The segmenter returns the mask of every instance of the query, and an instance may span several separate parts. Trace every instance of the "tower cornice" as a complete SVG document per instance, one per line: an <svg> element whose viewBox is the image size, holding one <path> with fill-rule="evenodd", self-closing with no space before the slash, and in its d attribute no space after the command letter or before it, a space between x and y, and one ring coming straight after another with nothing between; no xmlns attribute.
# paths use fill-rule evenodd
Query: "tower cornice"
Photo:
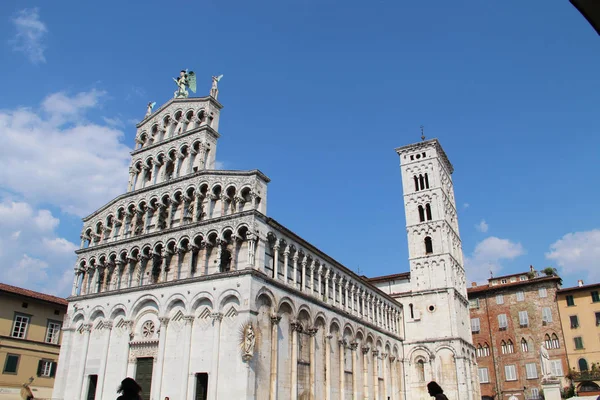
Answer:
<svg viewBox="0 0 600 400"><path fill-rule="evenodd" d="M434 147L439 158L444 166L449 172L451 174L453 173L454 169L442 147L437 138L436 138L396 148L395 150L398 155L401 156L409 152L417 151L428 148Z"/></svg>
<svg viewBox="0 0 600 400"><path fill-rule="evenodd" d="M206 96L204 97L200 97L178 98L173 98L166 102L161 107L154 111L137 124L136 123L136 128L140 128L146 121L152 118L155 114L159 113L165 109L172 104L176 103L181 104L194 104L200 102L204 102L208 101L214 105L217 109L221 110L223 107L223 105L211 96Z"/></svg>

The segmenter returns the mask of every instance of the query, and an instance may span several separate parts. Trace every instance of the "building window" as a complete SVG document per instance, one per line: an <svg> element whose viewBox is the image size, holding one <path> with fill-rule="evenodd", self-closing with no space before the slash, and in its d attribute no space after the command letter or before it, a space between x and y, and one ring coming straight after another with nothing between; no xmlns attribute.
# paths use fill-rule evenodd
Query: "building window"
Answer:
<svg viewBox="0 0 600 400"><path fill-rule="evenodd" d="M526 366L526 378L529 379L536 379L538 378L537 367L535 363L528 363L524 366Z"/></svg>
<svg viewBox="0 0 600 400"><path fill-rule="evenodd" d="M429 203L427 203L425 207L426 215L428 221L432 220L432 216L431 207Z"/></svg>
<svg viewBox="0 0 600 400"><path fill-rule="evenodd" d="M575 306L574 299L573 295L567 295L566 298L567 306Z"/></svg>
<svg viewBox="0 0 600 400"><path fill-rule="evenodd" d="M578 361L579 370L583 372L588 370L588 364L586 360L587 359L581 358Z"/></svg>
<svg viewBox="0 0 600 400"><path fill-rule="evenodd" d="M486 357L490 355L490 348L488 344L486 342L483 347L483 356Z"/></svg>
<svg viewBox="0 0 600 400"><path fill-rule="evenodd" d="M497 296L496 294L496 303L499 304L504 304L504 299L502 294L498 294Z"/></svg>
<svg viewBox="0 0 600 400"><path fill-rule="evenodd" d="M473 299L469 300L469 305L470 309L478 309L479 307L479 299L477 298L475 299Z"/></svg>
<svg viewBox="0 0 600 400"><path fill-rule="evenodd" d="M420 382L424 382L425 381L424 366L424 361L422 360L418 360L416 364L417 374L418 379Z"/></svg>
<svg viewBox="0 0 600 400"><path fill-rule="evenodd" d="M433 248L432 241L431 237L427 236L424 240L426 254L432 254L433 252Z"/></svg>
<svg viewBox="0 0 600 400"><path fill-rule="evenodd" d="M419 191L419 181L417 176L415 176L413 177L415 186L415 191Z"/></svg>
<svg viewBox="0 0 600 400"><path fill-rule="evenodd" d="M425 211L422 205L419 205L418 208L419 218L420 222L424 222L425 220Z"/></svg>
<svg viewBox="0 0 600 400"><path fill-rule="evenodd" d="M560 347L558 336L554 333L552 334L552 338L551 340L552 346L551 348L555 349L559 349Z"/></svg>
<svg viewBox="0 0 600 400"><path fill-rule="evenodd" d="M540 398L539 391L539 389L537 388L531 388L531 398L532 400L536 400Z"/></svg>
<svg viewBox="0 0 600 400"><path fill-rule="evenodd" d="M579 324L577 315L573 315L569 317L570 319L570 325L571 329L574 329L579 327Z"/></svg>
<svg viewBox="0 0 600 400"><path fill-rule="evenodd" d="M508 325L507 317L506 314L500 314L497 316L498 320L498 325L500 330L506 330Z"/></svg>
<svg viewBox="0 0 600 400"><path fill-rule="evenodd" d="M61 324L57 322L49 321L48 323L45 342L48 343L54 344L58 344L59 339L60 335Z"/></svg>
<svg viewBox="0 0 600 400"><path fill-rule="evenodd" d="M544 287L540 288L539 289L539 296L540 298L544 298L547 297L547 289Z"/></svg>
<svg viewBox="0 0 600 400"><path fill-rule="evenodd" d="M56 363L50 360L41 360L38 363L37 377L53 377L55 373L56 365Z"/></svg>
<svg viewBox="0 0 600 400"><path fill-rule="evenodd" d="M517 379L516 376L516 366L514 365L505 365L505 377L506 381L514 381Z"/></svg>
<svg viewBox="0 0 600 400"><path fill-rule="evenodd" d="M528 344L525 338L522 338L521 343L521 348L522 352L528 352Z"/></svg>
<svg viewBox="0 0 600 400"><path fill-rule="evenodd" d="M527 276L522 275L522 276L519 277L520 282L521 281L525 281L527 280Z"/></svg>
<svg viewBox="0 0 600 400"><path fill-rule="evenodd" d="M7 354L3 371L3 373L8 374L17 374L18 367L20 356L18 355L11 354Z"/></svg>
<svg viewBox="0 0 600 400"><path fill-rule="evenodd" d="M543 307L542 310L542 322L549 323L553 321L551 308L549 307Z"/></svg>
<svg viewBox="0 0 600 400"><path fill-rule="evenodd" d="M501 284L506 284L507 282L507 280L505 279L501 279Z"/></svg>
<svg viewBox="0 0 600 400"><path fill-rule="evenodd" d="M524 296L524 291L520 290L522 291L517 291L516 293L516 297L517 301L524 301L525 295Z"/></svg>
<svg viewBox="0 0 600 400"><path fill-rule="evenodd" d="M596 326L600 326L600 312L595 312L595 316Z"/></svg>
<svg viewBox="0 0 600 400"><path fill-rule="evenodd" d="M592 302L600 302L600 296L598 291L593 291L591 292Z"/></svg>
<svg viewBox="0 0 600 400"><path fill-rule="evenodd" d="M562 361L560 360L550 360L551 371L553 375L558 377L563 375Z"/></svg>
<svg viewBox="0 0 600 400"><path fill-rule="evenodd" d="M489 383L489 377L488 368L478 368L478 372L479 378L480 383Z"/></svg>
<svg viewBox="0 0 600 400"><path fill-rule="evenodd" d="M527 327L529 322L528 319L528 315L527 311L519 311L519 319L520 327Z"/></svg>
<svg viewBox="0 0 600 400"><path fill-rule="evenodd" d="M575 350L576 349L582 349L584 348L583 343L582 337L574 337Z"/></svg>
<svg viewBox="0 0 600 400"><path fill-rule="evenodd" d="M510 339L506 342L503 340L501 343L501 348L502 354L512 354L514 351L514 347L512 342Z"/></svg>
<svg viewBox="0 0 600 400"><path fill-rule="evenodd" d="M27 329L29 322L29 316L21 314L16 314L14 320L12 332L11 336L17 338L23 339L26 337Z"/></svg>
<svg viewBox="0 0 600 400"><path fill-rule="evenodd" d="M471 321L471 325L472 333L479 333L480 331L480 319L478 318L472 318Z"/></svg>

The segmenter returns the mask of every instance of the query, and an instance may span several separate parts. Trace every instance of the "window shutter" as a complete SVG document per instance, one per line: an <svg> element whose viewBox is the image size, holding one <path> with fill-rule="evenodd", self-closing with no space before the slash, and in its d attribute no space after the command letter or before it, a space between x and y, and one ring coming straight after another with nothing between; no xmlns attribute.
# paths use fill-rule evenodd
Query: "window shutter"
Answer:
<svg viewBox="0 0 600 400"><path fill-rule="evenodd" d="M52 362L51 367L50 373L50 377L54 377L56 373L57 366L57 362Z"/></svg>
<svg viewBox="0 0 600 400"><path fill-rule="evenodd" d="M44 361L40 360L38 362L37 372L37 376L40 377L42 373L42 368L43 362Z"/></svg>

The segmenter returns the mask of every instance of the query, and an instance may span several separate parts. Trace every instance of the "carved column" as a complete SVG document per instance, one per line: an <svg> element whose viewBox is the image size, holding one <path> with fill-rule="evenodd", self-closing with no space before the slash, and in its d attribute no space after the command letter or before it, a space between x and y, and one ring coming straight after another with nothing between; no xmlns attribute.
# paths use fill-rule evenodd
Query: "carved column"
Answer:
<svg viewBox="0 0 600 400"><path fill-rule="evenodd" d="M165 317L158 318L160 322L159 331L159 338L158 351L157 358L155 366L156 371L154 372L155 376L154 384L155 392L160 397L162 385L163 370L167 330L169 321L169 318ZM187 319L186 324L187 326ZM185 337L185 331L184 334ZM184 351L185 354L185 348Z"/></svg>
<svg viewBox="0 0 600 400"><path fill-rule="evenodd" d="M146 183L146 179L148 175L148 171L150 170L150 167L146 165L143 165L142 168L142 181L141 188L145 187Z"/></svg>
<svg viewBox="0 0 600 400"><path fill-rule="evenodd" d="M156 159L152 161L153 170L152 171L152 184L156 184L157 180L157 177L159 173L162 162Z"/></svg>
<svg viewBox="0 0 600 400"><path fill-rule="evenodd" d="M80 272L81 274L79 267L75 267L74 272L74 277L71 294L72 296L76 296L77 295L77 291L79 280Z"/></svg>
<svg viewBox="0 0 600 400"><path fill-rule="evenodd" d="M202 205L204 197L201 193L197 193L195 194L194 205L194 212L192 217L192 221L194 222L198 222L200 220L202 212Z"/></svg>
<svg viewBox="0 0 600 400"><path fill-rule="evenodd" d="M325 302L329 303L329 281L331 270L329 269L327 269L325 273Z"/></svg>
<svg viewBox="0 0 600 400"><path fill-rule="evenodd" d="M373 359L373 379L374 393L374 397L375 399L379 399L379 395L378 376L378 358L379 352L378 350L374 350L372 351Z"/></svg>
<svg viewBox="0 0 600 400"><path fill-rule="evenodd" d="M391 396L391 400L396 400L398 391L397 384L396 360L396 356L391 356L389 357L390 365L390 376Z"/></svg>
<svg viewBox="0 0 600 400"><path fill-rule="evenodd" d="M387 362L387 358L388 354L386 353L382 353L382 366L383 372L382 370L383 380L383 398L386 399L388 398L388 387Z"/></svg>
<svg viewBox="0 0 600 400"><path fill-rule="evenodd" d="M115 268L115 272L117 275L116 285L115 290L121 289L123 275L124 271L124 267L125 263L122 260L118 259L115 262L116 266Z"/></svg>
<svg viewBox="0 0 600 400"><path fill-rule="evenodd" d="M325 400L331 400L331 341L333 335L329 334L325 338Z"/></svg>
<svg viewBox="0 0 600 400"><path fill-rule="evenodd" d="M273 256L273 276L271 276L275 279L278 279L278 271L279 255L280 243L280 239L276 239L274 244L273 247L273 251L274 255Z"/></svg>
<svg viewBox="0 0 600 400"><path fill-rule="evenodd" d="M277 390L278 368L278 325L282 317L278 315L272 315L270 318L272 323L271 342L271 354L270 393L270 400L275 400L277 397Z"/></svg>
<svg viewBox="0 0 600 400"><path fill-rule="evenodd" d="M308 254L305 254L301 264L302 264L302 271L300 283L300 289L303 293L306 289L306 269L308 261Z"/></svg>
<svg viewBox="0 0 600 400"><path fill-rule="evenodd" d="M308 328L309 341L310 339L309 345L309 349L310 353L309 358L309 399L314 400L315 396L316 387L315 386L315 375L316 359L315 355L316 349L316 340L315 336L317 332L317 328Z"/></svg>
<svg viewBox="0 0 600 400"><path fill-rule="evenodd" d="M84 337L83 344L80 355L80 360L79 364L81 368L77 377L77 387L80 394L79 398L83 399L85 396L84 378L85 376L85 365L86 363L92 326L91 324L83 324L81 329L81 333Z"/></svg>
<svg viewBox="0 0 600 400"><path fill-rule="evenodd" d="M344 383L345 371L345 361L344 363L345 355L345 340L341 339L342 340L338 340L339 350L339 372L340 370L339 379L339 386L340 400L345 400L345 387Z"/></svg>
<svg viewBox="0 0 600 400"><path fill-rule="evenodd" d="M129 343L125 341L124 346L124 352L128 352L127 362L124 366L125 371L122 374L122 376L135 377L137 359L131 356L129 348ZM124 330L123 335L131 340L133 335L132 336L133 320L125 320L123 323Z"/></svg>
<svg viewBox="0 0 600 400"><path fill-rule="evenodd" d="M338 275L334 273L332 280L333 285L332 286L332 292L333 290L332 297L332 305L336 306L335 305L335 304L337 297L337 287Z"/></svg>
<svg viewBox="0 0 600 400"><path fill-rule="evenodd" d="M217 400L218 377L219 365L219 354L220 340L221 322L223 317L223 313L214 313L210 316L213 318L213 326L214 330L212 351L213 350L212 366L211 370L214 372L210 376L210 380L209 387L215 388L209 394L209 400Z"/></svg>
<svg viewBox="0 0 600 400"><path fill-rule="evenodd" d="M288 282L288 269L290 249L292 247L289 245L287 245L285 249L283 254L284 258L284 282L287 286Z"/></svg>
<svg viewBox="0 0 600 400"><path fill-rule="evenodd" d="M302 326L299 322L295 321L291 323L292 336L291 353L291 387L290 400L297 400L297 375L298 353L298 332L302 330Z"/></svg>
<svg viewBox="0 0 600 400"><path fill-rule="evenodd" d="M297 273L298 261L299 257L298 250L296 250L293 257L293 287L297 289Z"/></svg>
<svg viewBox="0 0 600 400"><path fill-rule="evenodd" d="M183 353L181 369L182 379L181 387L180 391L182 398L189 398L188 389L190 374L189 370L190 366L190 360L191 340L194 318L196 318L192 315L187 315L183 317L185 322L184 331L183 348L184 352ZM217 368L212 370L216 373L212 375L216 375ZM216 381L214 387L216 390ZM163 346L163 353L164 351L164 344ZM218 353L218 346L216 350ZM216 376L213 378L216 379ZM213 361L214 363L214 356Z"/></svg>
<svg viewBox="0 0 600 400"><path fill-rule="evenodd" d="M106 367L108 356L110 346L111 334L113 326L113 320L107 321L103 324L103 328L108 331L103 348L103 359L102 359L98 375L102 379L96 390L96 398L101 398L104 391L105 379L105 375Z"/></svg>
<svg viewBox="0 0 600 400"><path fill-rule="evenodd" d="M347 311L350 310L351 312L349 301L349 297L348 295L350 283L347 279L344 286L344 293L345 305L344 309Z"/></svg>
<svg viewBox="0 0 600 400"><path fill-rule="evenodd" d="M314 274L316 266L316 260L313 259L311 264L310 267L310 294L313 295L314 295Z"/></svg>
<svg viewBox="0 0 600 400"><path fill-rule="evenodd" d="M355 298L356 287L353 283L350 287L350 305L351 303L350 311L351 313L356 315Z"/></svg>
<svg viewBox="0 0 600 400"><path fill-rule="evenodd" d="M255 265L255 251L257 238L255 234L250 232L248 232L246 238L247 236L248 254L248 267L252 269Z"/></svg>
<svg viewBox="0 0 600 400"><path fill-rule="evenodd" d="M353 400L358 400L358 383L360 371L359 373L358 369L358 362L357 351L358 343L353 341L350 345L352 360L352 377L353 397L352 395Z"/></svg>
<svg viewBox="0 0 600 400"><path fill-rule="evenodd" d="M369 398L368 374L368 355L370 350L368 346L362 346L361 348L363 356L363 396L364 400L368 400Z"/></svg>
<svg viewBox="0 0 600 400"><path fill-rule="evenodd" d="M178 203L173 199L171 199L166 218L165 222L166 228L166 229L171 228L172 224L173 215L177 207Z"/></svg>
<svg viewBox="0 0 600 400"><path fill-rule="evenodd" d="M318 276L317 284L317 293L321 301L323 299L322 286L322 277L324 265L321 262L317 271L317 278Z"/></svg>
<svg viewBox="0 0 600 400"><path fill-rule="evenodd" d="M135 173L136 175L135 169L134 167L130 167L129 170L129 178L127 190L128 192L134 190L135 180Z"/></svg>

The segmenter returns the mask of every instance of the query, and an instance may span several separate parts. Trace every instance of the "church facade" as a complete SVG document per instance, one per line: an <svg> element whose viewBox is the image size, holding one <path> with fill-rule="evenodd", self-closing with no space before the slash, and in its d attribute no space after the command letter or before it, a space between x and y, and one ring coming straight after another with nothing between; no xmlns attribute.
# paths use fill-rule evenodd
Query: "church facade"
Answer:
<svg viewBox="0 0 600 400"><path fill-rule="evenodd" d="M452 167L436 139L396 149L401 158L410 251L410 273L370 279L357 275L267 215L267 177L262 172L214 170L221 105L216 98L218 91L212 89L210 97L174 98L144 118L137 126L136 147L132 152L128 190L85 218L63 335L53 399L114 399L119 382L129 375L142 385L144 399L348 399L416 400L429 399L425 385L431 380L438 380L450 398L474 400L480 398L470 331L462 255L451 180Z"/></svg>

